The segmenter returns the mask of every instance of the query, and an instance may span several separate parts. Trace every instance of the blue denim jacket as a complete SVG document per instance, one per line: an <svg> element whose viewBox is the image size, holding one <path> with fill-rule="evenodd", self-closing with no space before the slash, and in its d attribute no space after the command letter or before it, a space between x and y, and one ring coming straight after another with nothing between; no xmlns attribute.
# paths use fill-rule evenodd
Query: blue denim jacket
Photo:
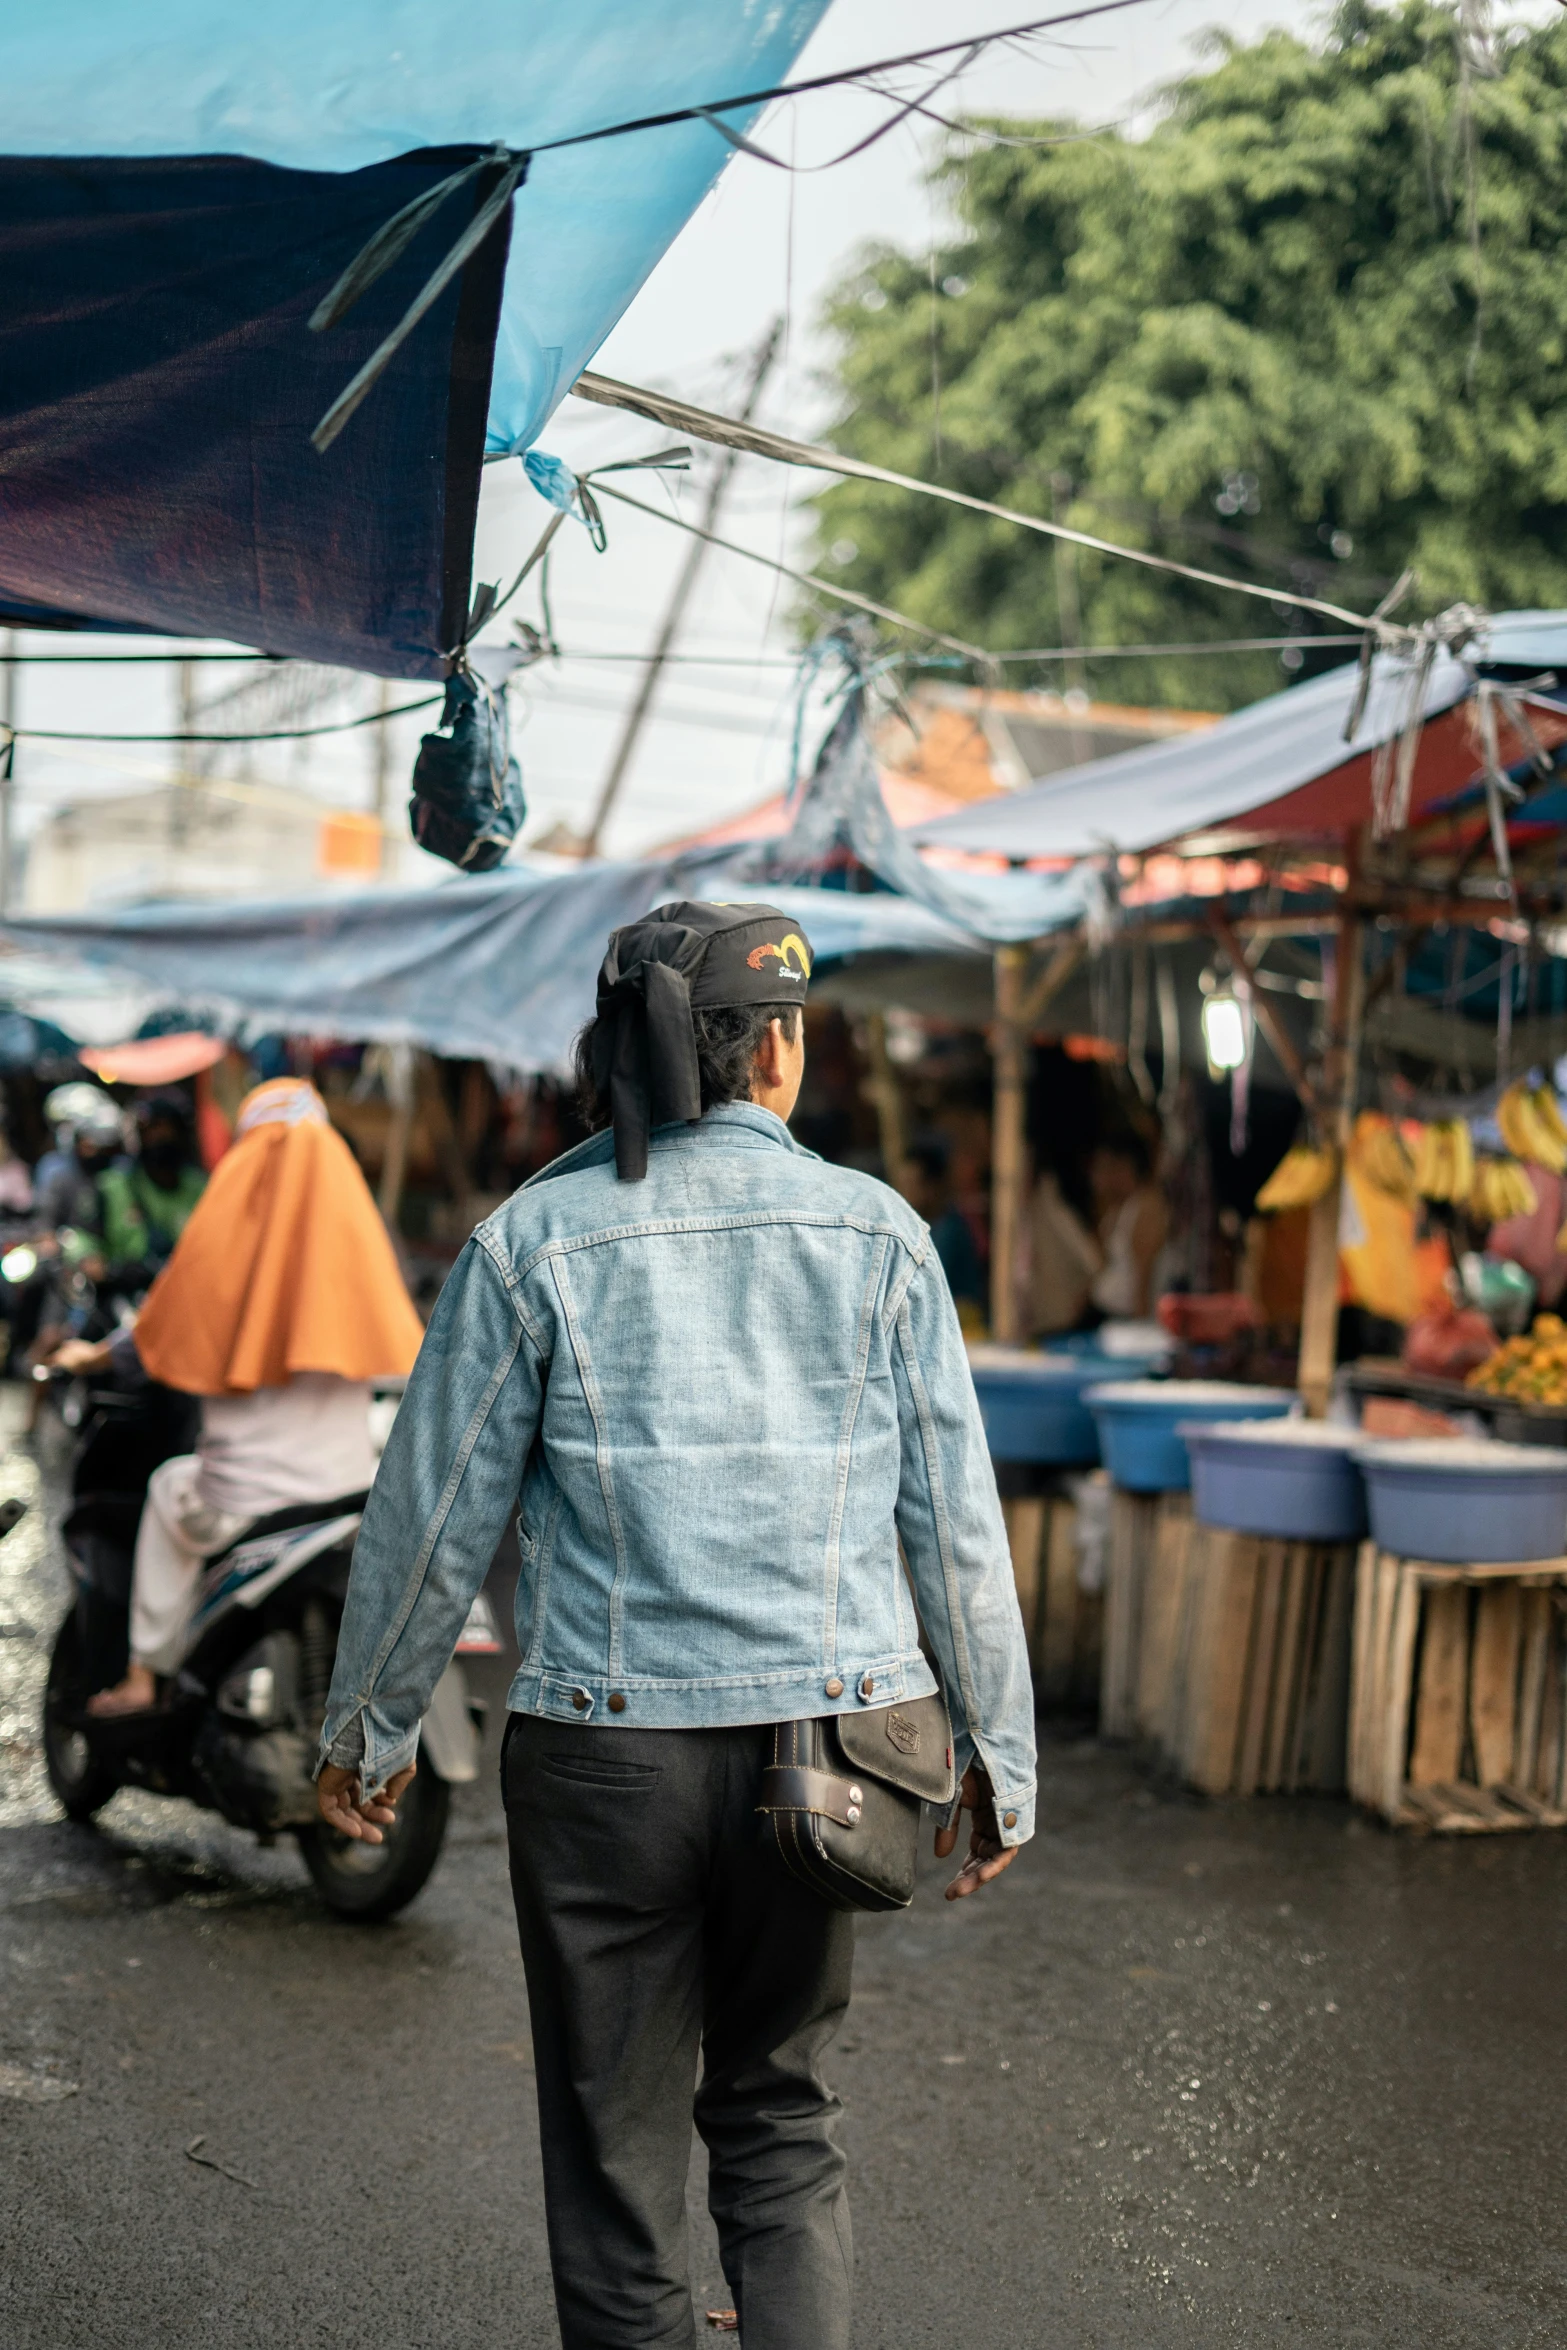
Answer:
<svg viewBox="0 0 1567 2350"><path fill-rule="evenodd" d="M629 1727L728 1726L850 1711L932 1691L913 1602L941 1668L963 1768L976 1750L990 1773L1006 1842L1032 1834L1035 1760L1030 1674L999 1503L954 1307L925 1225L891 1189L803 1150L771 1111L736 1103L654 1133L645 1181L617 1182L609 1135L596 1136L537 1175L476 1231L441 1293L378 1473L357 1546L323 1735L323 1752L377 1787L414 1757L420 1720L514 1507L521 1526L514 1711Z"/></svg>

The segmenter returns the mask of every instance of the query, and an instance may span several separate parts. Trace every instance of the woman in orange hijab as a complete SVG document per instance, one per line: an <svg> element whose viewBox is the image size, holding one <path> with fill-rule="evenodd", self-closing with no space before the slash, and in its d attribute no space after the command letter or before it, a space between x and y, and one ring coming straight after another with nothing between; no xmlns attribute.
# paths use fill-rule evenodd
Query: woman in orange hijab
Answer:
<svg viewBox="0 0 1567 2350"><path fill-rule="evenodd" d="M282 1079L256 1088L241 1105L233 1146L221 1160L133 1330L102 1349L68 1345L55 1359L64 1369L91 1369L129 1343L149 1377L203 1399L197 1452L167 1461L153 1473L138 1533L131 1600L130 1665L124 1681L90 1701L100 1714L140 1711L156 1702L156 1675L175 1670L204 1561L273 1509L362 1493L376 1468L369 1426L370 1380L410 1371L423 1333L368 1186L313 1086Z"/></svg>

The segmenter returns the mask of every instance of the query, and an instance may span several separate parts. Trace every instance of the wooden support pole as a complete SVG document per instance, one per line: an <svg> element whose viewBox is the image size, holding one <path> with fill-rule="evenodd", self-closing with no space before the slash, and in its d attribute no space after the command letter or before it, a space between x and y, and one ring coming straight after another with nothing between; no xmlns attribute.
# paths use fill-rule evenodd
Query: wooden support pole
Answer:
<svg viewBox="0 0 1567 2350"><path fill-rule="evenodd" d="M1021 1336L1014 1276L1022 1221L1026 1159L1026 1097L1030 1033L1052 999L1087 955L1087 942L1080 934L1059 937L1048 963L1029 988L1024 985L1031 949L1026 944L997 948L994 959L995 1021L993 1036L994 1091L992 1133L991 1256L991 1331L996 1340L1013 1343Z"/></svg>
<svg viewBox="0 0 1567 2350"><path fill-rule="evenodd" d="M997 1341L1015 1343L1020 1335L1015 1273L1023 1204L1028 1034L1022 1020L1022 987L1028 952L1025 946L1004 946L996 950L994 961L995 1019L993 1050L994 1096L992 1135L991 1289L991 1333Z"/></svg>
<svg viewBox="0 0 1567 2350"><path fill-rule="evenodd" d="M868 1072L865 1088L876 1114L885 1182L902 1193L908 1192L907 1131L902 1088L887 1048L885 1012L875 1011L866 1018L865 1031Z"/></svg>
<svg viewBox="0 0 1567 2350"><path fill-rule="evenodd" d="M1338 1241L1344 1161L1352 1129L1364 1001L1363 939L1361 917L1350 910L1339 923L1330 1034L1322 1084L1324 1139L1337 1149L1340 1169L1333 1183L1311 1209L1297 1381L1310 1416L1324 1417L1335 1364L1338 1317Z"/></svg>

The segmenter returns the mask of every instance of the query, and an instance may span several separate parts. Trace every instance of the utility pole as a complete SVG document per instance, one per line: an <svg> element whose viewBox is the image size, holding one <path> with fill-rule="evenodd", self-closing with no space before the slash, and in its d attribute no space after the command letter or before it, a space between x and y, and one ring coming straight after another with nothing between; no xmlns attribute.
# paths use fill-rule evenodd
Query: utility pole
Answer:
<svg viewBox="0 0 1567 2350"><path fill-rule="evenodd" d="M586 858L597 854L606 824L627 773L708 550L706 540L694 537L678 574L662 624L621 731L582 850ZM751 422L781 342L782 319L775 321L755 352L740 421ZM739 452L725 449L712 476L702 514L701 529L711 532L715 527Z"/></svg>
<svg viewBox="0 0 1567 2350"><path fill-rule="evenodd" d="M21 668L18 630L6 629L4 637L4 677L0 695L0 723L6 735L0 750L0 919L13 912L14 855L13 822L14 772L16 747L13 729L18 721Z"/></svg>
<svg viewBox="0 0 1567 2350"><path fill-rule="evenodd" d="M170 793L169 816L170 847L182 845L188 835L197 782L194 745L183 739L175 746L178 754L175 774ZM176 662L177 730L182 738L187 738L195 731L197 715L196 688L196 666L190 659Z"/></svg>

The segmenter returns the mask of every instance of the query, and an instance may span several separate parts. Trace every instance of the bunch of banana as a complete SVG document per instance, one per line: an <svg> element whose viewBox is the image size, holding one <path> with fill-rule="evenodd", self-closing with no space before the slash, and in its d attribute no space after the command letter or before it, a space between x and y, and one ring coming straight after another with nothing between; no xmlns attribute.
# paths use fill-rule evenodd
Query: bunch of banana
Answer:
<svg viewBox="0 0 1567 2350"><path fill-rule="evenodd" d="M1416 1196L1415 1168L1395 1126L1385 1114L1364 1110L1355 1121L1353 1141L1356 1166L1374 1186L1400 1202L1413 1207Z"/></svg>
<svg viewBox="0 0 1567 2350"><path fill-rule="evenodd" d="M1556 1174L1567 1172L1567 1125L1562 1118L1553 1089L1547 1084L1533 1090L1521 1081L1505 1090L1497 1105L1497 1121L1508 1150L1520 1160L1537 1164Z"/></svg>
<svg viewBox="0 0 1567 2350"><path fill-rule="evenodd" d="M1470 1213L1481 1223L1495 1224L1514 1216L1533 1213L1538 1203L1535 1187L1524 1167L1512 1159L1483 1156L1477 1160L1469 1202Z"/></svg>
<svg viewBox="0 0 1567 2350"><path fill-rule="evenodd" d="M1256 1203L1258 1210L1269 1212L1311 1205L1329 1189L1337 1174L1337 1155L1332 1149L1299 1144L1288 1151L1258 1193Z"/></svg>
<svg viewBox="0 0 1567 2350"><path fill-rule="evenodd" d="M1473 1186L1475 1165L1470 1129L1463 1120L1437 1120L1422 1127L1415 1157L1415 1188L1422 1197L1439 1202L1463 1203L1468 1200Z"/></svg>

